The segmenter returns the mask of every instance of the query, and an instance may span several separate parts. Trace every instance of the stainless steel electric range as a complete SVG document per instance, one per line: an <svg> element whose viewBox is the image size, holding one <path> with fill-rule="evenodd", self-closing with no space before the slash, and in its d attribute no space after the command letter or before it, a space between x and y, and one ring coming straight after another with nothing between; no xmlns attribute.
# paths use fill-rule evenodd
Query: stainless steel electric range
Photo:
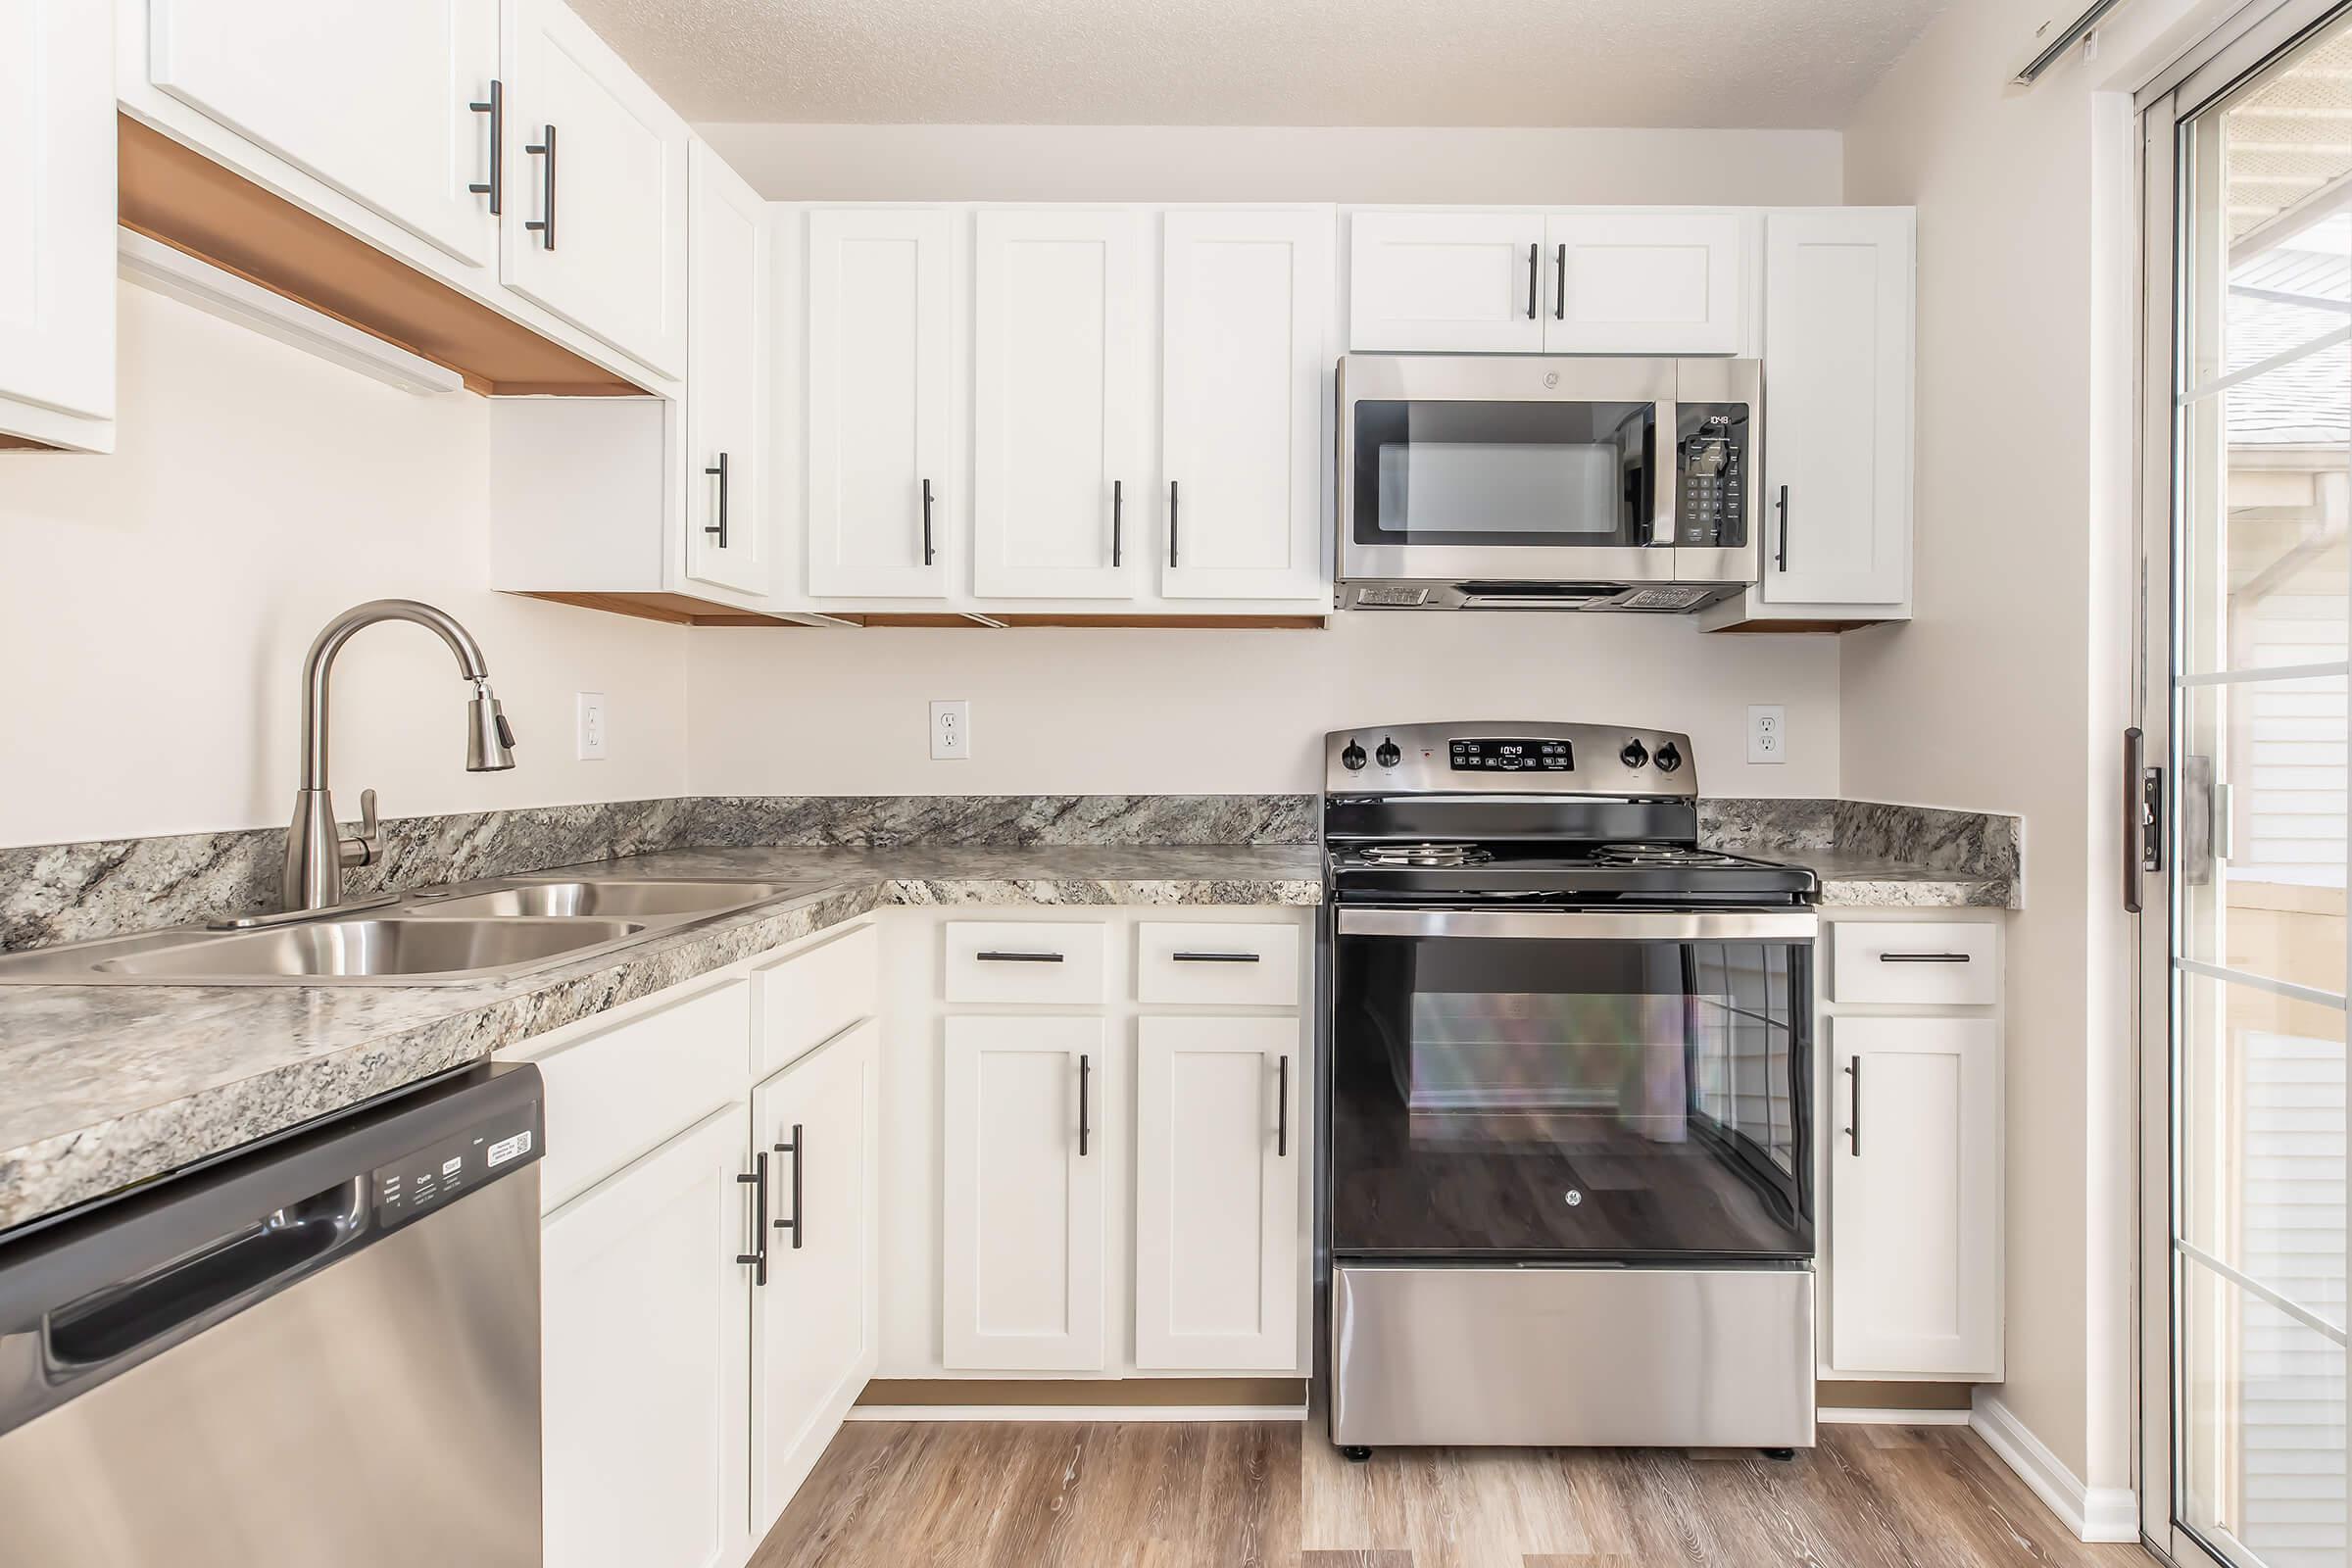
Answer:
<svg viewBox="0 0 2352 1568"><path fill-rule="evenodd" d="M1815 1415L1811 1050L1817 879L1809 870L1698 849L1695 763L1686 735L1593 725L1533 722L1376 726L1329 735L1323 813L1330 926L1323 1237L1331 1263L1326 1317L1331 1439L1356 1458L1390 1445L1810 1446Z"/></svg>

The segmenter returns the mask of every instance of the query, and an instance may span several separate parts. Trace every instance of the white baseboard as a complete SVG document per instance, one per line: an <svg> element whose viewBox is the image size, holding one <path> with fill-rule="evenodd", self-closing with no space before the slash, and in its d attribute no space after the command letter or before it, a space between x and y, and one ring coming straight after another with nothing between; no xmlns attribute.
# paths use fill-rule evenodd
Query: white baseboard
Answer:
<svg viewBox="0 0 2352 1568"><path fill-rule="evenodd" d="M1303 1422L1307 1413L1304 1405L1253 1406L1063 1405L856 1405L845 1416L849 1421L948 1422L1171 1423L1178 1422Z"/></svg>
<svg viewBox="0 0 2352 1568"><path fill-rule="evenodd" d="M1971 1424L1972 1412L1967 1409L1927 1409L1888 1407L1841 1407L1822 1406L1817 1408L1817 1422L1824 1424L1863 1424L1908 1426L1965 1426Z"/></svg>
<svg viewBox="0 0 2352 1568"><path fill-rule="evenodd" d="M1968 1425L2035 1494L2080 1540L2096 1543L2136 1543L2139 1539L2136 1496L2129 1488L2087 1488L1998 1397L1979 1388Z"/></svg>

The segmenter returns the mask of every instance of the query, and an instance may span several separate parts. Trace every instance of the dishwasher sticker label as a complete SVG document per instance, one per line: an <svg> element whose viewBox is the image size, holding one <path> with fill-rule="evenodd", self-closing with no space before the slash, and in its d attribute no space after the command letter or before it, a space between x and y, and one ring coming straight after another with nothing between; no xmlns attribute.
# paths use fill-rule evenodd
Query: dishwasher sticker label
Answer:
<svg viewBox="0 0 2352 1568"><path fill-rule="evenodd" d="M489 1145L487 1162L490 1167L494 1168L512 1159L528 1153L532 1146L532 1133L528 1129Z"/></svg>

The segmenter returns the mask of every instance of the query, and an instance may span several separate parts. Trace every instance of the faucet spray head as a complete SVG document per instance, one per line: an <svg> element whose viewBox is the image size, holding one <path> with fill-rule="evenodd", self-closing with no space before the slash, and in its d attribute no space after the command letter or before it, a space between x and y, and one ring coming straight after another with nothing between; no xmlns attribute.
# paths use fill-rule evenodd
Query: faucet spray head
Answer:
<svg viewBox="0 0 2352 1568"><path fill-rule="evenodd" d="M474 772L509 770L515 766L513 753L514 735L500 704L491 691L487 678L474 680L474 694L468 702L467 748L466 770Z"/></svg>

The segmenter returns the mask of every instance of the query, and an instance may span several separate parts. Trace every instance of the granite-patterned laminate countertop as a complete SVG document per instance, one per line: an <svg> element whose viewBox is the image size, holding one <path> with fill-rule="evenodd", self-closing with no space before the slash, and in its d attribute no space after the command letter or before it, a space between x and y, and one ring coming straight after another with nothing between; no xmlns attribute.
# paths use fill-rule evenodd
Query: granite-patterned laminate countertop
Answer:
<svg viewBox="0 0 2352 1568"><path fill-rule="evenodd" d="M1811 867L1821 879L1820 906L1825 908L1873 907L2017 907L2017 879L2011 875L1984 874L1840 851L1801 849L1788 852L1780 858Z"/></svg>
<svg viewBox="0 0 2352 1568"><path fill-rule="evenodd" d="M459 986L357 987L0 986L0 1231L467 1063L516 1043L887 906L1313 906L1322 900L1320 854L1314 845L971 849L916 847L886 851L794 848L688 850L634 857L573 868L602 877L715 876L790 883L793 893L691 929L526 975Z"/></svg>

